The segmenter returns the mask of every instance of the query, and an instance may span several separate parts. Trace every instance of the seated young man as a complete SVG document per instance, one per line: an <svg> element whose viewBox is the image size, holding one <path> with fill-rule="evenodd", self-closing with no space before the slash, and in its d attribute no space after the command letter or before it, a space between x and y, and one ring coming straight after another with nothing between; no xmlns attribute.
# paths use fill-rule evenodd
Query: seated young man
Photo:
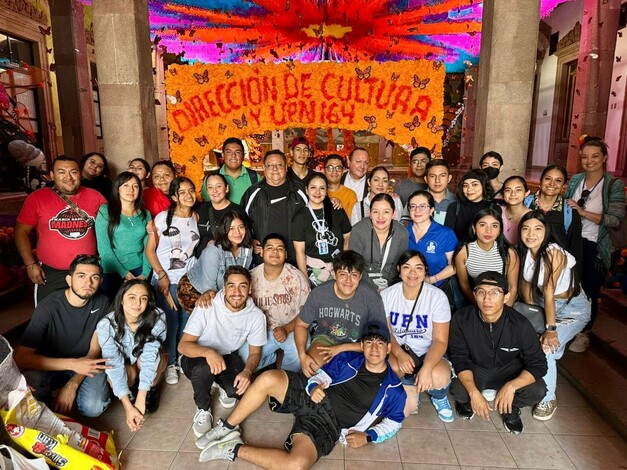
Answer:
<svg viewBox="0 0 627 470"><path fill-rule="evenodd" d="M238 457L263 468L311 468L320 457L330 454L338 440L351 448L359 448L371 442L380 443L393 436L401 428L406 397L401 381L392 370L386 358L391 349L390 334L386 323L371 323L366 326L360 344L361 352L346 352L338 354L315 375L308 380L303 374L277 370L265 372L256 379L233 412L225 421L219 420L214 428L197 442L197 446L205 446L200 456L200 462L218 459L234 460ZM294 413L295 420L291 431L285 443L285 449L261 448L244 444L238 426L267 400L272 411L282 413Z"/></svg>
<svg viewBox="0 0 627 470"><path fill-rule="evenodd" d="M98 257L90 255L77 255L72 262L66 280L69 288L52 293L39 302L15 352L15 360L18 366L22 370L28 384L34 389L33 395L59 413L68 414L76 403L77 411L85 417L98 417L110 403L106 374L102 373L107 367L106 360L100 358L100 349L95 331L98 323L109 311L109 299L98 291L101 281L102 268Z"/></svg>
<svg viewBox="0 0 627 470"><path fill-rule="evenodd" d="M542 400L546 392L546 386L543 378L547 370L547 361L537 335L528 319L506 304L509 297L507 279L496 271L487 271L477 276L474 294L477 304L464 307L458 310L452 319L449 346L449 357L457 374L451 385L451 391L456 401L456 410L461 419L472 419L475 414L486 420L490 419L490 405L482 393L485 389L497 390L493 406L502 416L505 429L513 434L519 434L524 430L520 414L521 408L534 405Z"/></svg>
<svg viewBox="0 0 627 470"><path fill-rule="evenodd" d="M211 401L211 389L215 381L230 399L240 399L250 384L252 374L257 367L261 356L261 348L266 342L266 319L262 311L257 308L250 296L251 277L248 270L240 266L231 266L226 269L224 276L224 288L217 293L210 306L206 308L198 306L194 309L184 330L178 349L182 355L181 364L184 374L191 380L194 393L194 400L198 409L194 417L192 430L197 437L201 437L212 427ZM250 347L246 363L240 358L238 351L246 341Z"/></svg>
<svg viewBox="0 0 627 470"><path fill-rule="evenodd" d="M310 292L310 282L299 269L286 262L287 257L286 242L281 235L274 233L265 237L262 243L262 253L263 263L251 270L251 296L256 304L266 315L268 331L267 342L262 349L261 361L257 369L261 369L275 362L277 350L283 350L281 369L296 372L301 370L300 362L294 339L294 329L298 316ZM245 361L248 353L248 345L244 345L240 351L240 355Z"/></svg>
<svg viewBox="0 0 627 470"><path fill-rule="evenodd" d="M308 377L315 375L319 368L340 352L360 350L359 339L364 333L364 326L373 321L386 324L386 316L381 296L373 289L366 284L360 282L365 268L365 261L362 255L352 250L346 250L337 255L333 260L334 280L326 282L315 289L315 293L308 297L295 325L294 335L303 373ZM312 329L311 346L307 349L308 333Z"/></svg>

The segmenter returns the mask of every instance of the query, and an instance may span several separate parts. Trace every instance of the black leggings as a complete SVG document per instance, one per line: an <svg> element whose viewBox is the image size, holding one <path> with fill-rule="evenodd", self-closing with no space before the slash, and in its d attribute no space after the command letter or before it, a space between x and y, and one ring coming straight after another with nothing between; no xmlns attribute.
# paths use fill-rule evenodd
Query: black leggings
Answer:
<svg viewBox="0 0 627 470"><path fill-rule="evenodd" d="M597 243L591 241L583 238L582 275L581 284L586 294L590 298L591 304L591 318L583 330L590 331L592 328L598 312L601 287L602 287L607 273L601 259L598 259Z"/></svg>

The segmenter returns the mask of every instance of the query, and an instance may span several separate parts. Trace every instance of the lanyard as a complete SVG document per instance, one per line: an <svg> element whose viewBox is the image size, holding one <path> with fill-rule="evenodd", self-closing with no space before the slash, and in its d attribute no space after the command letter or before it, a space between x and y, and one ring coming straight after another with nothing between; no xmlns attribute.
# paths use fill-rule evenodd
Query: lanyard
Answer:
<svg viewBox="0 0 627 470"><path fill-rule="evenodd" d="M374 275L370 277L382 276L382 272L388 257L391 245L390 241L393 235L393 230L391 225L389 231L387 238L384 243L384 251L382 259L379 273L369 273ZM370 258L370 261L373 262L373 254L374 232L374 228L371 228ZM378 242L378 235L377 240Z"/></svg>
<svg viewBox="0 0 627 470"><path fill-rule="evenodd" d="M315 213L310 204L308 202L307 206L313 219L314 225L314 229L321 235L325 233L325 227L324 208L322 209L322 213L323 215L321 220L317 217Z"/></svg>
<svg viewBox="0 0 627 470"><path fill-rule="evenodd" d="M404 344L407 344L407 333L413 319L415 309L424 286L424 281L422 282L420 286L418 293L412 307L410 314L410 318L407 324L407 326L405 332L404 340ZM402 294L402 288L401 290L401 296Z"/></svg>

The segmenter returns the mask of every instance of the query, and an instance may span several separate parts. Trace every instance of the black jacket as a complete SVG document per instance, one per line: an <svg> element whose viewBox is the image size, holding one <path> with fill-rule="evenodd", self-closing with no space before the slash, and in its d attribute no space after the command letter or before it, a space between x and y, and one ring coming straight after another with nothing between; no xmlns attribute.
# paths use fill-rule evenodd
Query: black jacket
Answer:
<svg viewBox="0 0 627 470"><path fill-rule="evenodd" d="M261 242L265 236L272 232L277 231L268 226L269 222L269 209L270 203L267 191L268 185L265 179L248 188L242 197L240 205L248 215L252 223L254 238ZM291 234L291 222L293 217L297 210L306 205L308 200L303 186L299 183L288 179L289 186L289 190L287 198L287 212L285 220L287 227L286 233ZM290 261L295 260L295 255L291 235L288 238L287 254ZM255 262L261 262L256 257Z"/></svg>
<svg viewBox="0 0 627 470"><path fill-rule="evenodd" d="M537 381L547 374L547 362L538 337L529 320L509 306L505 305L502 315L497 322L490 324L482 322L477 305L464 307L456 312L452 319L449 343L449 357L457 374L465 370L471 370L476 365L485 369L498 369L514 361L520 362L521 370L527 370Z"/></svg>

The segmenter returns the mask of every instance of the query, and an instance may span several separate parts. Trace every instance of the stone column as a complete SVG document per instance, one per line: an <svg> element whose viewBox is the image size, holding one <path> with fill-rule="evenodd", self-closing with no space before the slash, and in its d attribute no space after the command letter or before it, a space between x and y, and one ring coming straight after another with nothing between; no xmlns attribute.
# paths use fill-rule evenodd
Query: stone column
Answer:
<svg viewBox="0 0 627 470"><path fill-rule="evenodd" d="M580 171L579 138L582 133L603 138L605 133L608 106L611 87L612 73L620 12L621 0L584 0L583 5L582 26L578 57L577 70L570 131L567 165L569 175Z"/></svg>
<svg viewBox="0 0 627 470"><path fill-rule="evenodd" d="M533 98L533 90L539 17L540 0L530 0L523 2L516 0L485 0L483 4L482 35L478 77L475 85L477 89L477 104L473 153L473 166L477 166L481 155L490 150L498 151L504 158L503 178L513 174L525 174Z"/></svg>
<svg viewBox="0 0 627 470"><path fill-rule="evenodd" d="M65 154L79 159L86 153L97 150L97 141L95 133L95 121L93 108L92 87L90 80L90 65L85 34L83 11L83 4L78 0L59 0L50 3L52 31L58 88L59 103L61 116L63 145Z"/></svg>
<svg viewBox="0 0 627 470"><path fill-rule="evenodd" d="M147 0L93 0L93 24L101 105L101 113L106 156L117 172L127 167L127 162L134 157L142 157L151 162L158 160L158 153L154 88L149 30L149 21Z"/></svg>

